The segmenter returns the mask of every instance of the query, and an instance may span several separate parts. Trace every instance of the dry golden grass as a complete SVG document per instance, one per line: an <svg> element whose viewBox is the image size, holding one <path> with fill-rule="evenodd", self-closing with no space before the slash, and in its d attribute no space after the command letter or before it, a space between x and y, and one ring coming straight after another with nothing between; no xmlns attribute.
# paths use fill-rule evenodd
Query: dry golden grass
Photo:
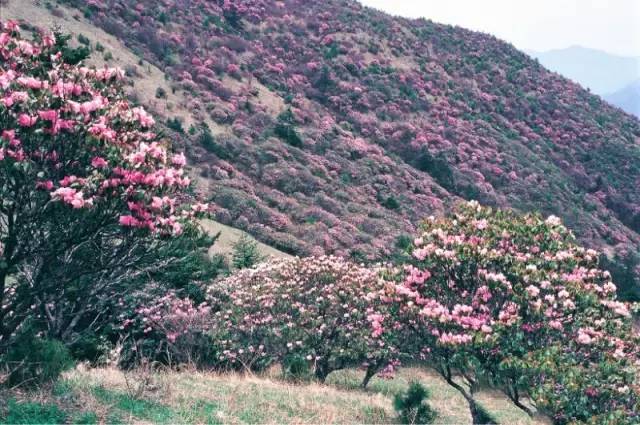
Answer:
<svg viewBox="0 0 640 425"><path fill-rule="evenodd" d="M294 384L269 378L234 373L218 374L193 371L185 372L155 372L152 380L140 397L146 401L167 407L169 412L167 418L189 422L197 422L203 419L197 414L198 406L215 406L214 418L225 423L389 423L394 417L390 399L382 394L374 392L351 391L313 383ZM111 368L91 369L80 368L66 374L62 381L69 384L83 406L105 418L116 404L105 405L104 398L95 396L97 387L115 394L129 394L132 388L136 390L136 373L130 374ZM119 416L137 421L155 414L143 413L141 418L121 411Z"/></svg>
<svg viewBox="0 0 640 425"><path fill-rule="evenodd" d="M206 232L212 235L221 234L214 245L210 250L210 254L222 254L229 257L233 251L234 244L246 233L241 230L228 226L212 220L202 220L200 223ZM261 255L267 258L290 258L291 256L276 249L260 242L257 242L258 249Z"/></svg>
<svg viewBox="0 0 640 425"><path fill-rule="evenodd" d="M366 392L358 387L364 373L353 369L333 373L326 384L312 382L292 383L278 379L279 371L273 370L259 376L234 373L210 373L195 371L124 372L113 368L88 368L81 366L66 373L54 387L33 393L7 394L3 395L25 401L57 404L71 419L94 413L99 422L146 423L284 423L295 424L336 423L394 423L396 419L392 404L393 395L406 389L410 381L418 380L430 391L429 403L438 413L437 424L470 424L471 420L465 400L433 372L419 368L404 368L391 380L374 378ZM493 414L499 423L513 425L533 425L550 423L541 418L531 419L509 403L503 395L494 391L483 391L477 395L478 402Z"/></svg>

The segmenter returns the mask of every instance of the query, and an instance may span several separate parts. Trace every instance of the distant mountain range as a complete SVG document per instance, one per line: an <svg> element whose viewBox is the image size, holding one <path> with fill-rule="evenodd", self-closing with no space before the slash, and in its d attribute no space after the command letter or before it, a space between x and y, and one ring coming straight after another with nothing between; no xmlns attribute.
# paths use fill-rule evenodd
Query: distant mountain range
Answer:
<svg viewBox="0 0 640 425"><path fill-rule="evenodd" d="M611 54L603 51L577 46L573 46L563 49L550 50L546 52L526 51L531 56L538 59L543 66L568 78L589 89L594 93L599 95L609 102L621 108L627 112L640 117L640 57L627 57Z"/></svg>
<svg viewBox="0 0 640 425"><path fill-rule="evenodd" d="M627 112L640 117L640 79L613 93L605 96L604 95L605 100L619 107Z"/></svg>

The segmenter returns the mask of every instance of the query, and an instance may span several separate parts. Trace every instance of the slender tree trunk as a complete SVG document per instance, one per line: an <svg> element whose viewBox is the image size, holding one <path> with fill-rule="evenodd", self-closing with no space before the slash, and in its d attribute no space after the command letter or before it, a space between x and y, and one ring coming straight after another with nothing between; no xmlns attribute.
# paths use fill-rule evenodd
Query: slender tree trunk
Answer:
<svg viewBox="0 0 640 425"><path fill-rule="evenodd" d="M520 399L520 395L517 388L514 386L508 391L508 395L510 399L514 404L516 406L526 413L529 417L533 417L533 411L522 403Z"/></svg>
<svg viewBox="0 0 640 425"><path fill-rule="evenodd" d="M326 362L321 362L316 365L315 375L318 380L322 383L324 383L327 377L330 372L328 365Z"/></svg>
<svg viewBox="0 0 640 425"><path fill-rule="evenodd" d="M454 388L464 397L468 404L473 424L476 425L495 424L495 422L490 421L488 422L480 407L475 400L473 396L474 389L474 385L470 383L470 390L468 391L461 385L455 382L450 368L447 365L445 369L440 371L441 374L447 383Z"/></svg>
<svg viewBox="0 0 640 425"><path fill-rule="evenodd" d="M366 371L364 378L361 384L362 389L366 389L369 382L373 376L377 373L378 369L378 368L373 366L369 366Z"/></svg>
<svg viewBox="0 0 640 425"><path fill-rule="evenodd" d="M5 338L4 327L5 329L4 322L4 308L3 308L5 288L6 288L6 283L8 276L8 271L4 265L0 264L0 339L1 337L0 343L0 347L2 347L3 343L6 343Z"/></svg>

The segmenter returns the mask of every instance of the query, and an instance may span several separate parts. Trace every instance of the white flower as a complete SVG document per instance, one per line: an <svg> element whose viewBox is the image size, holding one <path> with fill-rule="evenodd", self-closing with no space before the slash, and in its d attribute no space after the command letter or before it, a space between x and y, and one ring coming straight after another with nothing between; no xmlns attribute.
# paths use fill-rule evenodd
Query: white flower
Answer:
<svg viewBox="0 0 640 425"><path fill-rule="evenodd" d="M552 226L557 226L561 225L561 219L558 217L554 215L550 215L545 221L546 224Z"/></svg>

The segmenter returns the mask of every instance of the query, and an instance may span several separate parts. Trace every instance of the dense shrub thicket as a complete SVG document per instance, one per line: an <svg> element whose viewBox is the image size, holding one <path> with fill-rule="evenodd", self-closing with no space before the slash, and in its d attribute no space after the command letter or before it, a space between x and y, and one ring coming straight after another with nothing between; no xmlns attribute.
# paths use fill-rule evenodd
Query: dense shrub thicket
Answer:
<svg viewBox="0 0 640 425"><path fill-rule="evenodd" d="M377 261L393 254L393 242L399 233L414 233L417 222L430 214L440 214L459 198L480 200L483 204L559 215L587 247L636 253L640 244L640 193L637 189L640 172L640 122L567 79L549 71L526 54L490 35L421 19L407 19L382 13L355 0L288 0L277 4L270 0L101 0L62 0L168 75L179 102L197 121L218 123L214 142L193 140L196 164L208 174L211 201L218 205L218 219L248 230L261 241L287 248L296 255L357 255ZM637 298L638 274L627 274L627 281L617 280L618 287L628 286ZM234 193L235 202L229 202L229 188L241 189ZM391 195L398 202L383 202Z"/></svg>
<svg viewBox="0 0 640 425"><path fill-rule="evenodd" d="M363 386L375 373L390 374L402 358L433 368L467 399L473 419L483 424L490 417L475 400L475 392L486 384L501 389L520 408L533 415L533 408L551 416L556 424L579 423L601 423L622 424L640 420L640 400L637 378L640 358L629 307L616 299L616 288L609 273L598 268L598 252L580 247L558 218L524 215L482 207L476 201L461 205L450 217L426 220L418 236L408 246L403 267L367 267L335 257L314 257L272 261L236 273L209 286L207 302L198 306L184 300L161 301L163 312L154 307L143 309L145 332L158 332L159 338L175 350L192 350L192 357L206 358L205 367L259 370L279 362L287 375L295 377L312 371L321 381L333 370L362 365L367 369Z"/></svg>

